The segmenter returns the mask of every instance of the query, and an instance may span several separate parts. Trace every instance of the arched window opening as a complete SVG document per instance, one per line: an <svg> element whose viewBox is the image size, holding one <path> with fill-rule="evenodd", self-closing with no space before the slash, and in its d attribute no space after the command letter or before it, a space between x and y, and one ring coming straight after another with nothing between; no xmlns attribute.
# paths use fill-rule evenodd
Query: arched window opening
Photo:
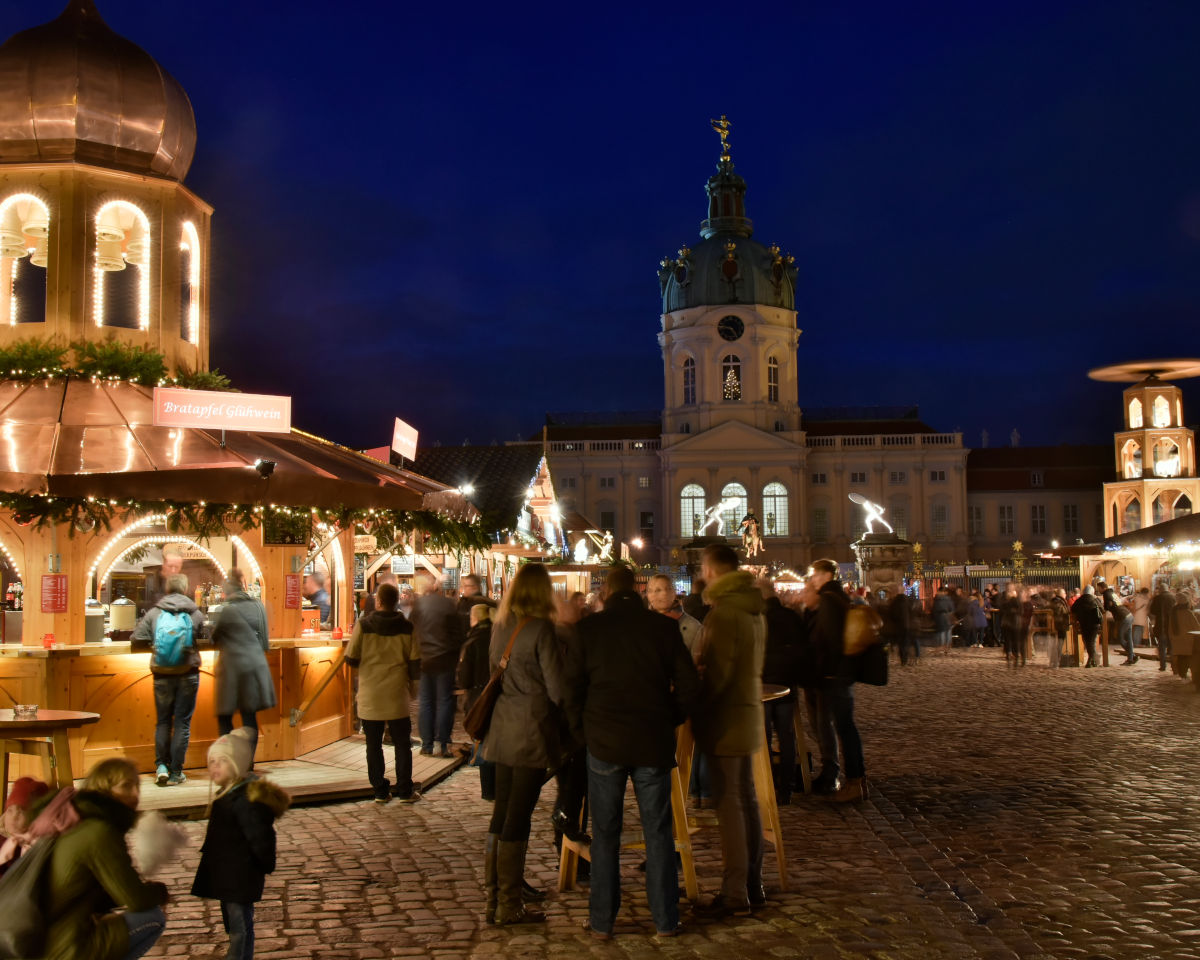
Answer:
<svg viewBox="0 0 1200 960"><path fill-rule="evenodd" d="M1141 501L1134 497L1125 507L1123 517L1123 528L1121 532L1130 532L1140 530L1142 525L1141 518Z"/></svg>
<svg viewBox="0 0 1200 960"><path fill-rule="evenodd" d="M683 405L694 405L696 402L696 364L694 358L688 357L683 361Z"/></svg>
<svg viewBox="0 0 1200 960"><path fill-rule="evenodd" d="M0 203L0 316L12 325L45 321L46 293L46 272L50 223L48 206L40 199L30 194L14 194Z"/></svg>
<svg viewBox="0 0 1200 960"><path fill-rule="evenodd" d="M721 490L722 504L721 516L724 522L724 536L733 536L738 534L741 521L748 511L748 495L745 487L738 483L734 482L725 485Z"/></svg>
<svg viewBox="0 0 1200 960"><path fill-rule="evenodd" d="M703 487L697 484L689 484L684 486L680 494L681 514L681 521L680 530L683 537L693 537L697 535L700 527L704 522L706 496Z"/></svg>
<svg viewBox="0 0 1200 960"><path fill-rule="evenodd" d="M1143 418L1142 405L1140 399L1135 398L1130 402L1129 409L1129 429L1135 429L1143 427Z"/></svg>
<svg viewBox="0 0 1200 960"><path fill-rule="evenodd" d="M180 338L194 344L199 344L200 335L200 280L201 254L198 234L194 225L190 222L185 222L180 247Z"/></svg>
<svg viewBox="0 0 1200 960"><path fill-rule="evenodd" d="M1158 477L1175 477L1180 475L1180 465L1179 446L1169 438L1162 438L1155 442L1153 450L1154 460L1154 475Z"/></svg>
<svg viewBox="0 0 1200 960"><path fill-rule="evenodd" d="M1190 498L1186 494L1182 494L1174 503L1173 512L1173 518L1178 518L1192 514L1192 506Z"/></svg>
<svg viewBox="0 0 1200 960"><path fill-rule="evenodd" d="M1122 474L1125 479L1141 478L1142 474L1142 453L1140 444L1133 440L1128 440L1122 448L1121 458L1122 464Z"/></svg>
<svg viewBox="0 0 1200 960"><path fill-rule="evenodd" d="M772 356L767 359L767 398L768 402L779 402L780 389L779 388L780 367L778 358Z"/></svg>
<svg viewBox="0 0 1200 960"><path fill-rule="evenodd" d="M111 201L100 208L96 216L94 268L94 309L96 325L145 330L150 326L150 231L148 218L139 208L125 201Z"/></svg>
<svg viewBox="0 0 1200 960"><path fill-rule="evenodd" d="M741 362L738 356L729 354L722 358L721 365L722 388L723 398L727 401L741 400L742 394Z"/></svg>
<svg viewBox="0 0 1200 960"><path fill-rule="evenodd" d="M789 535L789 513L788 490L782 483L772 482L765 486L762 493L763 503L763 512L761 528L764 536L779 537L785 537Z"/></svg>
<svg viewBox="0 0 1200 960"><path fill-rule="evenodd" d="M1168 427L1171 419L1170 406L1165 396L1159 394L1153 402L1153 426L1157 428Z"/></svg>
<svg viewBox="0 0 1200 960"><path fill-rule="evenodd" d="M1156 497L1152 506L1152 523L1155 524L1161 523L1170 518L1170 506L1171 494L1168 492Z"/></svg>

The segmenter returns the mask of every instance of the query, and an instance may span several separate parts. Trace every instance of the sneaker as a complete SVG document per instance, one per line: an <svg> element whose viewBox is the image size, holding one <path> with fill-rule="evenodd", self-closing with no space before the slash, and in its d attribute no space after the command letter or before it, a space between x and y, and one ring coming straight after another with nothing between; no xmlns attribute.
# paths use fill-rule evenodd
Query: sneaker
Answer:
<svg viewBox="0 0 1200 960"><path fill-rule="evenodd" d="M180 772L171 774L167 780L167 785L178 785L188 781L186 776L182 771Z"/></svg>
<svg viewBox="0 0 1200 960"><path fill-rule="evenodd" d="M166 765L158 764L156 771L156 782L159 787L164 787L168 784L169 776L169 772Z"/></svg>
<svg viewBox="0 0 1200 960"><path fill-rule="evenodd" d="M396 794L395 799L402 804L411 804L421 800L421 793L414 787L410 793L404 795Z"/></svg>

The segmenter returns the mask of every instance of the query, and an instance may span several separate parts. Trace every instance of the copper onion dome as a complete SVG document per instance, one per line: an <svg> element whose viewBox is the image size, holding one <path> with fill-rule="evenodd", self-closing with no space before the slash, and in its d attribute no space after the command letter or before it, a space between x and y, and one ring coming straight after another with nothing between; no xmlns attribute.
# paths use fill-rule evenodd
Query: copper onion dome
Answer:
<svg viewBox="0 0 1200 960"><path fill-rule="evenodd" d="M0 47L0 163L81 162L183 181L193 159L196 137L194 114L184 89L147 52L108 28L91 0L72 0L56 20L14 35Z"/></svg>

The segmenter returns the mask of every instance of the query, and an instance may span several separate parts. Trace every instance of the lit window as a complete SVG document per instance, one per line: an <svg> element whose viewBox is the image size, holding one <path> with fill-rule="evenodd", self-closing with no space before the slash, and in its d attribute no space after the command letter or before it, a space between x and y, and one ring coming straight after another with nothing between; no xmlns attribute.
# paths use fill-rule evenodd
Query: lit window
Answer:
<svg viewBox="0 0 1200 960"><path fill-rule="evenodd" d="M724 524L724 532L726 536L740 535L739 527L742 519L748 512L748 496L745 487L738 483L734 482L725 485L721 492L722 503L726 505L721 514Z"/></svg>
<svg viewBox="0 0 1200 960"><path fill-rule="evenodd" d="M779 362L777 358L773 357L769 357L767 363L767 398L768 402L779 402Z"/></svg>
<svg viewBox="0 0 1200 960"><path fill-rule="evenodd" d="M45 321L48 244L50 221L48 206L40 199L30 194L14 194L0 203L0 317L11 325Z"/></svg>
<svg viewBox="0 0 1200 960"><path fill-rule="evenodd" d="M721 362L722 394L725 401L733 401L740 400L742 395L741 372L741 361L737 355L730 354L723 357Z"/></svg>
<svg viewBox="0 0 1200 960"><path fill-rule="evenodd" d="M706 494L703 488L697 484L688 484L682 490L680 495L681 513L681 522L680 529L682 536L691 537L696 535L700 527L704 523Z"/></svg>
<svg viewBox="0 0 1200 960"><path fill-rule="evenodd" d="M1158 395L1153 402L1153 426L1158 428L1169 427L1171 422L1170 406L1164 395Z"/></svg>
<svg viewBox="0 0 1200 960"><path fill-rule="evenodd" d="M648 489L651 485L651 480L649 476L639 476L637 481L638 489Z"/></svg>
<svg viewBox="0 0 1200 960"><path fill-rule="evenodd" d="M184 226L180 255L180 338L194 344L198 344L200 337L200 282L201 254L198 234L195 227L191 222L186 222Z"/></svg>
<svg viewBox="0 0 1200 960"><path fill-rule="evenodd" d="M100 207L95 220L95 244L93 262L93 304L95 325L147 330L150 323L150 231L148 218L139 208L125 201L112 201Z"/></svg>
<svg viewBox="0 0 1200 960"><path fill-rule="evenodd" d="M764 487L762 497L763 503L762 531L764 536L776 536L783 537L789 535L789 516L788 493L787 489L782 483L772 482Z"/></svg>
<svg viewBox="0 0 1200 960"><path fill-rule="evenodd" d="M1139 399L1135 398L1131 402L1129 408L1129 428L1135 429L1143 427L1143 418L1142 405Z"/></svg>

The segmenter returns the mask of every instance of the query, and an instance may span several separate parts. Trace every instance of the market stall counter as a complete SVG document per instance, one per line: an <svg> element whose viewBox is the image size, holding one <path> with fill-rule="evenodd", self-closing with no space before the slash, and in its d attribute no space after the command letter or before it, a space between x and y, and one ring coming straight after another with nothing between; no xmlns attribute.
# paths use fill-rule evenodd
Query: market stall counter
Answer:
<svg viewBox="0 0 1200 960"><path fill-rule="evenodd" d="M154 733L156 720L149 651L131 652L129 642L110 642L40 648L0 643L0 706L37 703L41 709L83 711L100 714L100 721L70 733L71 767L81 774L98 761L114 756L127 756L144 772L154 771ZM303 721L293 728L288 721L289 715L312 695L339 659L346 641L327 632L293 638L271 638L267 659L276 688L277 706L258 714L260 733L255 760L288 760L351 735L352 693L347 671L339 670L308 710ZM213 684L214 650L201 646L201 681L184 769L204 767L208 746L218 737ZM41 765L35 758L14 759L12 776L41 776Z"/></svg>

